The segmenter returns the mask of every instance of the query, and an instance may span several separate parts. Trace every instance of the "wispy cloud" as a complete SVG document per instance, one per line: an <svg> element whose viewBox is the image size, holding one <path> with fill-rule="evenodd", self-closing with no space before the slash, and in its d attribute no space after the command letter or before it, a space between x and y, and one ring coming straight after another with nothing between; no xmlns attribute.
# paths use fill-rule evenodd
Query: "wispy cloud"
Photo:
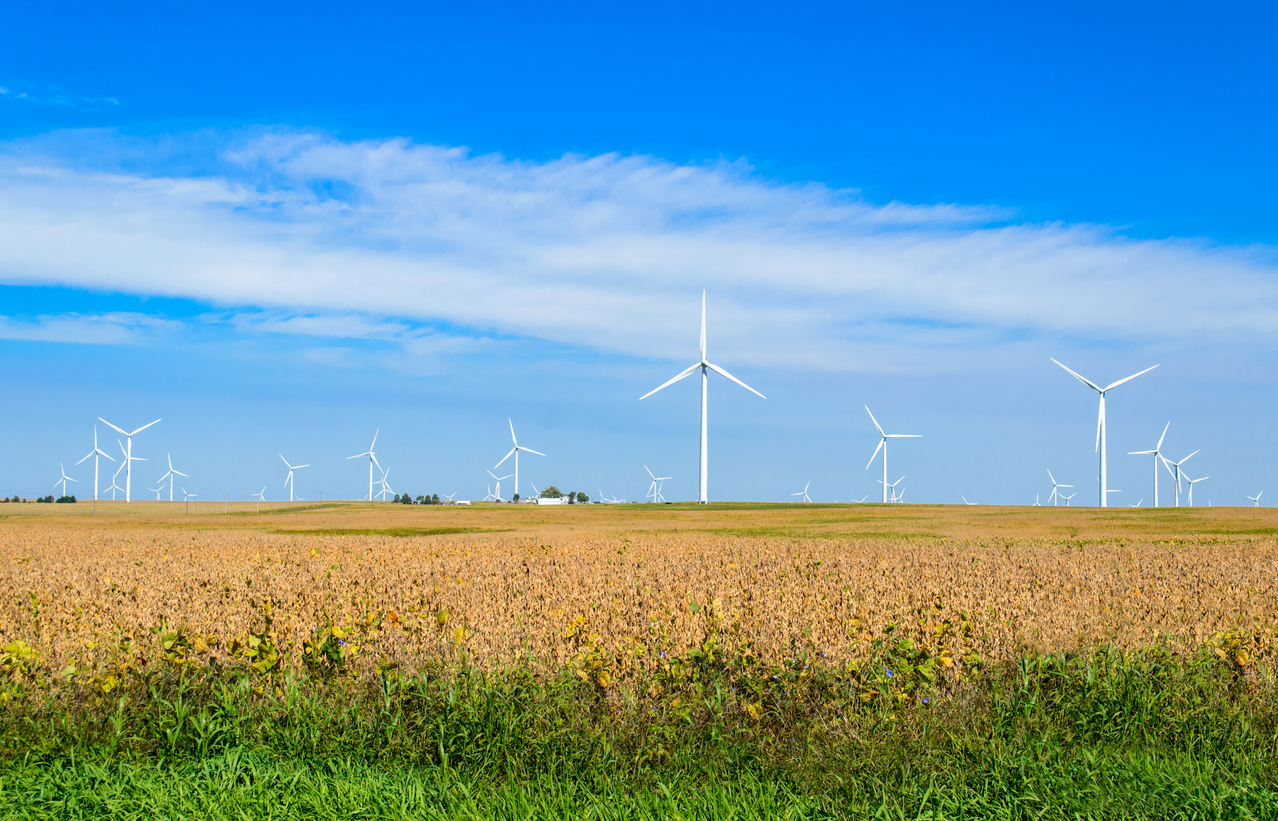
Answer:
<svg viewBox="0 0 1278 821"><path fill-rule="evenodd" d="M1219 247L1198 239L1134 240L1102 226L1024 223L997 206L869 204L854 191L765 180L744 163L684 165L641 156L571 156L535 163L398 140L346 142L310 133L266 133L226 144L201 175L90 166L40 142L11 145L0 157L0 280L193 298L263 310L236 320L253 332L429 341L434 331L413 330L431 322L468 329L466 333L526 336L642 356L686 358L694 347L699 290L711 290L711 344L752 355L759 363L829 370L945 366L960 352L1014 347L1028 340L1084 338L1121 347L1156 344L1193 332L1205 346L1273 335L1278 325L1278 283L1271 249Z"/></svg>
<svg viewBox="0 0 1278 821"><path fill-rule="evenodd" d="M114 345L142 343L180 330L181 323L137 313L109 313L98 315L67 314L50 316L20 317L0 316L0 339L31 341Z"/></svg>
<svg viewBox="0 0 1278 821"><path fill-rule="evenodd" d="M41 91L0 86L0 101L20 102L37 105L91 109L117 107L120 103L115 97L74 95L54 88Z"/></svg>

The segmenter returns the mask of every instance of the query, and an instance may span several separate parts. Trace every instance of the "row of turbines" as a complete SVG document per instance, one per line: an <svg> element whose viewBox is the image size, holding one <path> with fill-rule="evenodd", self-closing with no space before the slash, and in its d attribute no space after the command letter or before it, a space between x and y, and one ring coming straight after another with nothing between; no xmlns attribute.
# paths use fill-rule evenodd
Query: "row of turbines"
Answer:
<svg viewBox="0 0 1278 821"><path fill-rule="evenodd" d="M709 501L708 476L708 374L713 371L762 398L767 397L707 359L706 295L703 290L700 337L700 358L682 372L640 397L641 401L698 372L701 384L698 501L703 504ZM1098 507L1108 507L1109 495L1121 491L1108 489L1106 397L1110 391L1155 369L1156 365L1102 387L1053 358L1053 362L1097 394L1099 401L1095 450L1098 456ZM888 482L888 442L894 439L922 438L920 434L887 433L866 405L866 410L880 437L866 468L870 468L882 451L882 476L880 480L883 503L903 502L904 496L903 477L892 483ZM512 420L508 420L513 447L493 468L485 470L496 483L496 490L489 486L487 499L501 501L501 481L514 478L515 495L519 492L519 457L521 453L541 456L545 454L520 445L517 440ZM1170 460L1161 452L1170 421L1154 450L1132 452L1128 455L1152 455L1154 471L1154 506L1159 506L1158 467L1160 461L1175 479L1177 507L1183 480L1189 483L1189 502L1192 507L1193 486L1209 477L1190 479L1182 470L1182 465L1200 451L1195 451L1179 461ZM113 478L111 491L123 490L126 501L131 501L131 462L146 460L132 456L132 437L162 420L155 421L129 432L99 417L101 421L126 438L121 446L124 462ZM368 501L375 498L377 484L383 499L393 491L388 482L389 471L381 466L374 452L378 429L368 450L347 459L369 458ZM654 502L665 502L661 484L673 477L658 477L645 466L652 483L646 498ZM1068 505L1076 494L1064 495L1060 491L1074 486L1057 482L1049 469L1048 474L1053 486L1049 502L1055 505L1063 501ZM284 485L289 488L290 501L296 501L294 473L311 465L292 465L280 454L288 470ZM98 493L98 458L103 457L114 460L98 447L96 426L94 450L78 463L94 457L94 499ZM172 501L176 476L188 477L174 468L170 457L169 470L160 480L160 489L152 488L158 495L167 479ZM513 474L498 477L492 470L499 468L513 457ZM792 495L810 503L809 484L803 490ZM63 471L59 480L65 494L66 482L76 482ZM125 475L125 485L120 489L115 483L121 469ZM1260 495L1246 497L1258 506ZM265 487L254 497L264 500ZM601 501L614 502L622 500L604 498L601 490ZM375 478L374 468L381 472L380 479ZM194 496L183 491L188 500Z"/></svg>

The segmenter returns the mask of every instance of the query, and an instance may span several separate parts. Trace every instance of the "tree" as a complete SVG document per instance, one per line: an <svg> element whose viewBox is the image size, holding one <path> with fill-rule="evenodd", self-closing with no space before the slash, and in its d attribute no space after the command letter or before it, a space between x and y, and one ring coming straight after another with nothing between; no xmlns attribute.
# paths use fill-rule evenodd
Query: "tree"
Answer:
<svg viewBox="0 0 1278 821"><path fill-rule="evenodd" d="M577 492L573 491L568 494L568 504L576 504Z"/></svg>
<svg viewBox="0 0 1278 821"><path fill-rule="evenodd" d="M539 492L542 498L562 498L564 495L557 486L551 485Z"/></svg>
<svg viewBox="0 0 1278 821"><path fill-rule="evenodd" d="M589 498L587 494L578 492L576 498L578 504L584 504L589 502Z"/></svg>
<svg viewBox="0 0 1278 821"><path fill-rule="evenodd" d="M512 502L516 502L520 501L521 496L517 493L515 493L512 498Z"/></svg>
<svg viewBox="0 0 1278 821"><path fill-rule="evenodd" d="M432 494L431 499L431 504L436 504L436 505L440 504L440 499L438 494Z"/></svg>

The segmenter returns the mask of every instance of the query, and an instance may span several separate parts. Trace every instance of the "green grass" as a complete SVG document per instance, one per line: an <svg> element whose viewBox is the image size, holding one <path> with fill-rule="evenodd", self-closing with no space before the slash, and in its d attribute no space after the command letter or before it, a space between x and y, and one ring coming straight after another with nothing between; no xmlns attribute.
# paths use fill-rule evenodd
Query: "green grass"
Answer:
<svg viewBox="0 0 1278 821"><path fill-rule="evenodd" d="M971 668L965 681L946 675L907 642L880 646L880 654L853 668L827 668L810 658L772 669L707 644L646 679L604 689L566 669L549 677L522 666L489 672L465 665L357 676L336 664L302 673L265 675L249 667L163 666L159 656L106 693L91 681L76 685L13 667L0 692L0 818L854 818L1161 819L1278 817L1278 691L1267 667L1244 668L1209 651L1179 657L1158 646L1132 654L1102 649L1083 656L1029 656L1013 662Z"/></svg>

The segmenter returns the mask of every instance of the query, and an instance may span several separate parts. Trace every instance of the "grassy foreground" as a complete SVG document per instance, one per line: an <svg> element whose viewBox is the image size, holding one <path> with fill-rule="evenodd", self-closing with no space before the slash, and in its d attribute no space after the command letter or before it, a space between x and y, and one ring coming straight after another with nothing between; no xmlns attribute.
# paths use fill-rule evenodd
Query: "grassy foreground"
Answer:
<svg viewBox="0 0 1278 821"><path fill-rule="evenodd" d="M1099 651L1089 656L1042 656L987 668L965 680L928 677L901 656L880 656L857 669L750 669L719 657L686 658L680 682L634 681L607 691L569 672L550 679L519 668L493 674L466 667L368 679L256 675L251 669L180 668L139 675L107 692L10 675L0 727L0 817L77 818L1278 818L1278 712L1272 675L1245 657L1211 649L1183 658L1156 647L1140 652Z"/></svg>

